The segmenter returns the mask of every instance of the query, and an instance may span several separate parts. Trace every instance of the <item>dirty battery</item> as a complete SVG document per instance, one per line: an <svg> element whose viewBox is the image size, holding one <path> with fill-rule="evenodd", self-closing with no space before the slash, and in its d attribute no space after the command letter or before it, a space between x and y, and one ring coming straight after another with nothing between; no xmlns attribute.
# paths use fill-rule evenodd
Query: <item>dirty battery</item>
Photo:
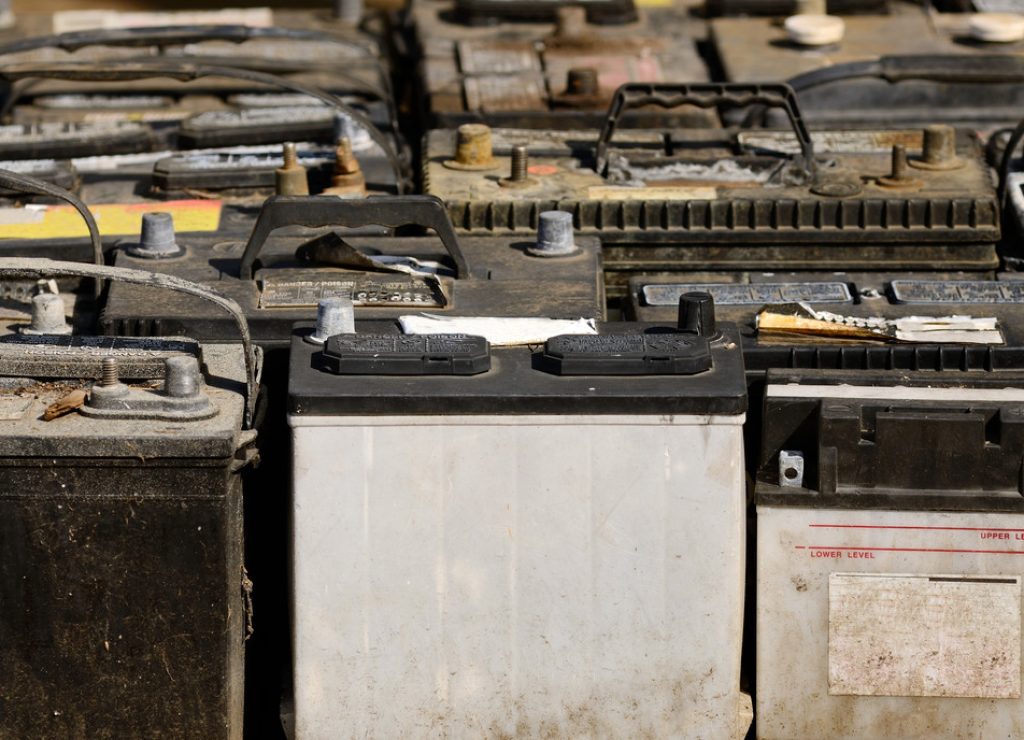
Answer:
<svg viewBox="0 0 1024 740"><path fill-rule="evenodd" d="M426 126L452 126L469 121L484 121L496 126L534 128L576 128L598 125L615 88L626 82L707 81L708 71L695 46L705 30L699 19L690 19L684 4L637 8L631 0L565 3L491 0L416 0L409 10L419 56L419 82ZM673 111L670 119L665 111L643 110L644 119L697 127L715 124L714 112L693 108Z"/></svg>
<svg viewBox="0 0 1024 740"><path fill-rule="evenodd" d="M296 734L304 738L353 734L393 737L419 734L426 712L435 731L448 735L570 735L597 727L604 736L743 737L751 717L739 684L745 496L741 460L745 388L738 339L730 326L715 325L697 306L683 327L599 323L597 333L555 336L538 347L492 347L479 335L396 336L365 323L361 332L335 335L322 345L311 344L306 328L293 337L288 401L295 469L292 520ZM334 573L335 588L323 589L324 572ZM717 533L715 545L705 543L708 530ZM388 712L366 712L386 703Z"/></svg>
<svg viewBox="0 0 1024 740"><path fill-rule="evenodd" d="M245 356L250 344L209 345L182 338L132 338L22 334L0 337L0 404L3 422L0 450L4 608L0 617L3 661L8 675L1 688L0 734L11 737L58 736L173 735L235 738L242 734L242 675L246 617L240 470L251 460L253 365ZM60 262L2 259L0 274L25 278L72 275L124 280L126 272ZM151 284L152 276L136 273L129 278ZM209 295L194 285L192 295Z"/></svg>
<svg viewBox="0 0 1024 740"><path fill-rule="evenodd" d="M1024 405L1019 350L991 349L972 358L950 347L944 362L926 362L899 372L817 369L772 371L768 374L757 491L757 726L759 738L822 737L928 737L937 726L949 735L1016 736L1021 726L1021 571L1019 563L1022 520L1020 462L1024 447L1021 422Z"/></svg>
<svg viewBox="0 0 1024 740"><path fill-rule="evenodd" d="M1000 216L994 188L975 135L941 125L903 130L808 132L791 90L785 85L628 85L620 88L602 131L536 132L465 125L456 130L434 130L427 135L423 162L425 190L445 200L456 228L466 234L514 234L529 231L541 210L558 209L571 213L579 232L602 239L610 286L621 285L628 273L674 270L908 269L991 270L998 265L995 244L1000 236ZM616 132L620 112L644 104L676 105L691 101L735 106L756 103L780 108L787 114L793 131L633 129Z"/></svg>
<svg viewBox="0 0 1024 740"><path fill-rule="evenodd" d="M287 346L293 322L312 319L320 299L346 297L356 305L359 318L382 318L422 311L453 316L531 316L561 318L600 318L605 314L599 243L593 238L573 239L571 226L561 223L542 228L542 238L456 236L441 202L426 195L350 200L330 196L269 198L260 210L252 232L239 239L197 234L179 239L180 251L166 258L144 247L116 251L114 265L155 270L214 286L243 306L257 340L269 346ZM115 285L111 289L101 318L105 332L116 334L184 333L206 339L222 340L231 335L231 326L189 299L155 305L136 287ZM374 226L432 228L438 236L383 236L364 232ZM544 239L548 230L560 239Z"/></svg>
<svg viewBox="0 0 1024 740"><path fill-rule="evenodd" d="M784 22L778 17L718 17L709 21L714 54L726 81L787 81L795 88L808 121L814 126L876 127L882 125L921 125L938 122L988 129L1016 121L1024 98L1024 68L1018 59L1024 40L995 39L977 31L975 13L943 13L912 3L890 2L886 13L827 16L830 39L800 28L800 22L826 24L817 16L794 16ZM999 23L996 13L990 22Z"/></svg>

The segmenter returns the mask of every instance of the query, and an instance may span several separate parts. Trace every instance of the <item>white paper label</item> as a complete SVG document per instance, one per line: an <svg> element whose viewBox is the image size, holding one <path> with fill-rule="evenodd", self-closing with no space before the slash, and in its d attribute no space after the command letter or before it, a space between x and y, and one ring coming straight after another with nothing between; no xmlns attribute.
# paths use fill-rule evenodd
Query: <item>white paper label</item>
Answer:
<svg viewBox="0 0 1024 740"><path fill-rule="evenodd" d="M1021 698L1021 578L1016 576L904 575L861 573L832 573L829 580L829 695L995 698Z"/></svg>

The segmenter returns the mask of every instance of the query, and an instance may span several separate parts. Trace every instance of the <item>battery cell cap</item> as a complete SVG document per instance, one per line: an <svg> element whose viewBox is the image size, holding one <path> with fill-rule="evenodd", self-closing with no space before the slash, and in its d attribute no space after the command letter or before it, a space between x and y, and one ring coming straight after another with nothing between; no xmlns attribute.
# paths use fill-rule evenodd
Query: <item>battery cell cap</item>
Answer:
<svg viewBox="0 0 1024 740"><path fill-rule="evenodd" d="M332 335L326 342L320 361L320 367L329 372L342 375L474 375L486 372L491 368L490 345L483 337L461 334L406 335L357 334Z"/></svg>
<svg viewBox="0 0 1024 740"><path fill-rule="evenodd" d="M707 339L691 333L669 332L596 335L561 335L546 341L543 359L548 369L559 375L692 375L712 369L712 357Z"/></svg>
<svg viewBox="0 0 1024 740"><path fill-rule="evenodd" d="M971 16L969 23L969 33L972 39L985 43L1011 43L1024 40L1024 16L1010 13L978 13Z"/></svg>
<svg viewBox="0 0 1024 740"><path fill-rule="evenodd" d="M788 17L783 24L790 42L803 46L824 46L838 44L843 38L845 31L845 24L843 20L836 16L812 14L799 14Z"/></svg>

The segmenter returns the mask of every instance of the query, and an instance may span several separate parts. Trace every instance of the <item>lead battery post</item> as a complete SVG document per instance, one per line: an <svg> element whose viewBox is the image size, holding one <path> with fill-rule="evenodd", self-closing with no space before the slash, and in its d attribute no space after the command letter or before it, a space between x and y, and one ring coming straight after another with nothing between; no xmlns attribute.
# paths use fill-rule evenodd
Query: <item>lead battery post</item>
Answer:
<svg viewBox="0 0 1024 740"><path fill-rule="evenodd" d="M443 161L444 166L455 170L476 171L494 170L498 166L493 154L492 134L491 129L488 125L479 123L468 123L459 126L456 132L456 137L454 158Z"/></svg>
<svg viewBox="0 0 1024 740"><path fill-rule="evenodd" d="M72 326L67 322L65 301L59 293L43 292L32 297L31 318L31 325L21 328L21 333L29 336L38 335L68 335L72 333Z"/></svg>
<svg viewBox="0 0 1024 740"><path fill-rule="evenodd" d="M355 316L354 307L351 299L343 297L321 299L317 305L316 325L313 331L305 337L311 343L323 345L331 336L342 334L355 334Z"/></svg>
<svg viewBox="0 0 1024 740"><path fill-rule="evenodd" d="M122 249L133 256L145 259L169 259L184 256L186 249L178 244L175 232L173 216L170 212L150 212L142 214L139 241L121 245Z"/></svg>
<svg viewBox="0 0 1024 740"><path fill-rule="evenodd" d="M577 254L580 250L575 241L575 234L572 214L564 211L546 211L539 214L538 221L536 243L531 247L526 248L528 253L537 257L552 258L571 256Z"/></svg>

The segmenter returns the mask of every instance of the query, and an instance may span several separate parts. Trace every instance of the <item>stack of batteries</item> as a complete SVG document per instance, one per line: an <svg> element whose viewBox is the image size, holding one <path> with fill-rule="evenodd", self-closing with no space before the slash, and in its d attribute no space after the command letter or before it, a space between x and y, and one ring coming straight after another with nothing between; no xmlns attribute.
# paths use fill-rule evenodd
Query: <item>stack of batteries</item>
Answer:
<svg viewBox="0 0 1024 740"><path fill-rule="evenodd" d="M322 10L92 11L15 15L0 2L0 597L0 737L467 737L892 738L1022 736L1024 522L1024 162L1023 10L1007 0L928 6L894 0L420 0L390 11L341 0Z"/></svg>

